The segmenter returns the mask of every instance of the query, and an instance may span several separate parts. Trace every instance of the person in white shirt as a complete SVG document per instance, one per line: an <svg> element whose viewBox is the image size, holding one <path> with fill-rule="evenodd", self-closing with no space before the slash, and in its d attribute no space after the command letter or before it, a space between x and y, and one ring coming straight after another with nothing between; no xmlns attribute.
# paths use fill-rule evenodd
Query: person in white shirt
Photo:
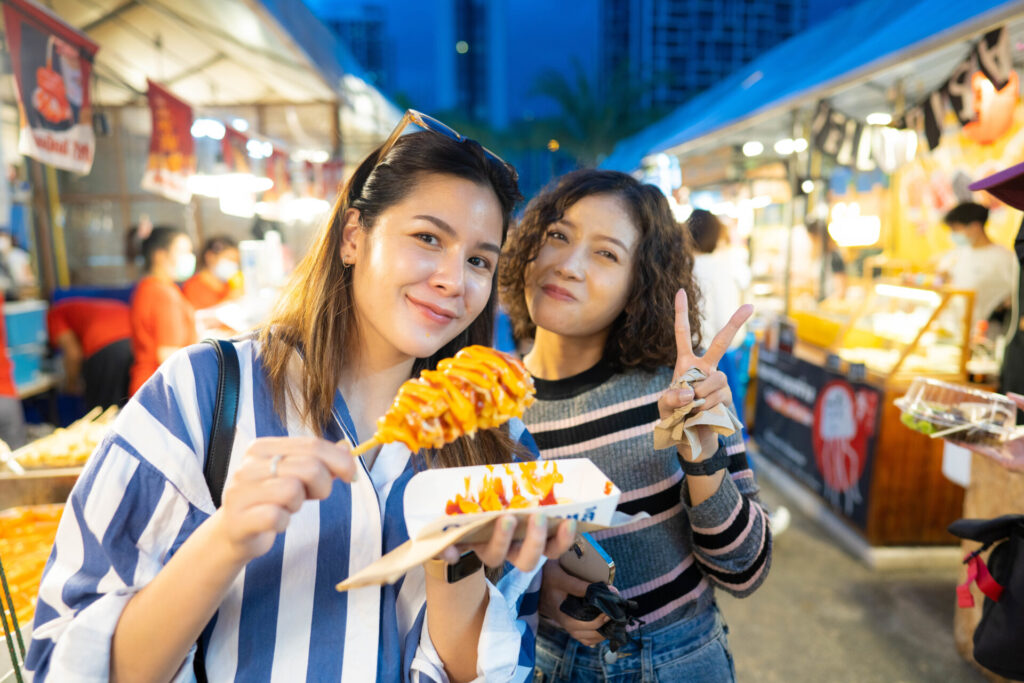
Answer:
<svg viewBox="0 0 1024 683"><path fill-rule="evenodd" d="M702 295L701 306L702 338L709 339L728 322L731 315L742 303L742 292L750 278L738 268L734 255L724 249L719 249L723 227L720 221L714 214L702 209L695 209L687 220L686 226L695 242L694 275ZM733 347L738 346L744 336L740 332L733 341Z"/></svg>
<svg viewBox="0 0 1024 683"><path fill-rule="evenodd" d="M985 227L989 211L984 206L971 202L964 202L955 207L945 216L944 221L951 231L951 235L956 247L939 262L938 271L948 279L949 287L975 292L972 327L979 321L988 320L996 313L1008 306L1014 285L1014 272L1016 257L1010 249L993 243L986 234Z"/></svg>

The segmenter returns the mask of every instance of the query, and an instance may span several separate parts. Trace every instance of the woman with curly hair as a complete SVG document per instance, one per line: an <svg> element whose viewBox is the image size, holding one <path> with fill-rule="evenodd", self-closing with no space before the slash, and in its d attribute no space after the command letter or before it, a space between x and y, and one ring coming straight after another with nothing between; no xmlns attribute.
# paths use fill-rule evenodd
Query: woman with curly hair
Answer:
<svg viewBox="0 0 1024 683"><path fill-rule="evenodd" d="M702 400L702 411L732 402L725 376L715 367L736 332L752 311L748 305L739 309L700 357L699 293L693 277L693 248L689 235L676 222L665 197L657 189L616 171L579 170L562 177L529 203L518 229L510 236L503 253L498 287L519 339L534 339L524 361L537 382L537 401L523 417L544 459L587 456L623 490L618 510L630 514L646 512L650 517L592 535L615 562L617 591L637 604L629 643L614 651L599 631L609 617L582 623L560 610L567 595L584 596L589 585L550 562L544 569L537 651L538 678L547 681L733 680L734 671L723 621L713 598L716 585L742 598L763 582L770 564L770 534L739 432L721 441L708 427L699 428L702 453L694 463L687 446L655 449L652 436L655 423L683 405ZM708 376L692 389L675 381L693 367Z"/></svg>

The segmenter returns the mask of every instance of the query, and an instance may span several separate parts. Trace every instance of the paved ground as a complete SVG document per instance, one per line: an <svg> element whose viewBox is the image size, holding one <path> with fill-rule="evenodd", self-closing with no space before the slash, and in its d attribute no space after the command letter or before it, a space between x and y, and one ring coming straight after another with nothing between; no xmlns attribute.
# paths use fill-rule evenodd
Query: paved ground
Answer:
<svg viewBox="0 0 1024 683"><path fill-rule="evenodd" d="M790 506L794 516L789 530L776 541L772 570L764 585L751 597L741 601L720 593L719 603L728 623L740 682L775 683L822 682L835 683L984 682L984 678L960 658L955 649L952 634L957 566L949 565L923 570L876 571L870 569L832 543L818 525ZM762 480L766 502L774 505L782 499L770 485Z"/></svg>

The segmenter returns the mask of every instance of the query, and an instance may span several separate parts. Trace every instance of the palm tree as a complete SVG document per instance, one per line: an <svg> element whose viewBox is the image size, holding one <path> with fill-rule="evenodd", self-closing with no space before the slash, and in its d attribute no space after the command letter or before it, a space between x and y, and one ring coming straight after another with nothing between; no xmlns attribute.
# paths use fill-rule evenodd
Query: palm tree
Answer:
<svg viewBox="0 0 1024 683"><path fill-rule="evenodd" d="M646 80L634 78L625 62L620 63L607 80L604 88L589 79L581 63L574 59L572 75L568 75L550 69L539 76L533 89L534 94L545 96L555 101L562 111L558 117L535 123L537 131L558 141L560 149L573 156L582 167L594 167L610 153L617 142L636 133L665 114L665 109L643 107L644 95L659 82L665 80L665 75Z"/></svg>

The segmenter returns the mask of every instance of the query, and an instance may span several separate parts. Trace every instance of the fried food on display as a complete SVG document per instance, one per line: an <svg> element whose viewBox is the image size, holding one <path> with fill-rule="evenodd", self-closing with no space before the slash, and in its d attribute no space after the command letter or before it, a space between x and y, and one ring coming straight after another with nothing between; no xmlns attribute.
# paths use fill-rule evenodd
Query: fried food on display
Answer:
<svg viewBox="0 0 1024 683"><path fill-rule="evenodd" d="M4 561L4 566L15 614L20 625L29 625L34 613L41 576L53 545L64 504L12 508L0 513L0 556Z"/></svg>
<svg viewBox="0 0 1024 683"><path fill-rule="evenodd" d="M103 411L97 407L81 419L64 428L60 428L49 434L13 452L13 458L23 467L28 469L41 468L74 467L84 464L108 431L110 424L119 412L117 406L112 406Z"/></svg>
<svg viewBox="0 0 1024 683"><path fill-rule="evenodd" d="M441 361L435 370L424 370L419 377L403 382L389 411L377 421L377 434L353 450L353 455L359 455L382 443L401 442L414 452L421 449L438 448L464 435L472 435L479 429L487 429L499 426L513 417L521 417L524 411L534 400L535 388L532 378L519 360L509 355L488 347L474 345L462 349L453 357Z"/></svg>

